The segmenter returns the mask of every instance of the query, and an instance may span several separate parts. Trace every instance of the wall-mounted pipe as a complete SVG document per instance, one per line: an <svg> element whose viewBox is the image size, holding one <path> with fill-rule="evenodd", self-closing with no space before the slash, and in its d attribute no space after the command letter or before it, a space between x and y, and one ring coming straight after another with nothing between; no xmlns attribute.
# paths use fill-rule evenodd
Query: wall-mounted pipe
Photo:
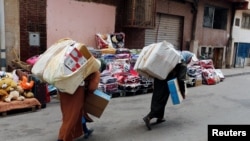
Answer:
<svg viewBox="0 0 250 141"><path fill-rule="evenodd" d="M191 11L193 14L192 27L191 36L191 40L196 40L196 34L197 20L197 16L198 10L199 0L193 0L193 3L191 3L192 9L192 11Z"/></svg>
<svg viewBox="0 0 250 141"><path fill-rule="evenodd" d="M4 0L0 0L0 58L1 56L0 61L0 66L2 71L6 71L6 54L5 39L5 19L4 4Z"/></svg>

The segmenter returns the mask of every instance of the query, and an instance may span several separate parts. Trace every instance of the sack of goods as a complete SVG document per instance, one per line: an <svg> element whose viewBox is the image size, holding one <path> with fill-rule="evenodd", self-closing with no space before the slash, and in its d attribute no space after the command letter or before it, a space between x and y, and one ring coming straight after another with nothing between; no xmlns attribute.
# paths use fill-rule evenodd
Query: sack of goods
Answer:
<svg viewBox="0 0 250 141"><path fill-rule="evenodd" d="M33 74L34 74L42 80L50 84L55 86L59 91L65 92L70 94L74 94L74 93L77 88L87 76L94 72L98 71L100 67L100 62L90 53L85 45L81 43L75 41L71 39L65 38L67 39L62 39L57 42L47 49L44 53L40 55L38 61L34 65L31 70Z"/></svg>
<svg viewBox="0 0 250 141"><path fill-rule="evenodd" d="M167 42L168 41L161 41L163 42L154 43L144 47L140 53L135 64L134 68L137 72L143 76L157 78L161 80L166 79L167 76L177 64L181 61L181 57L179 52L174 48L172 44Z"/></svg>

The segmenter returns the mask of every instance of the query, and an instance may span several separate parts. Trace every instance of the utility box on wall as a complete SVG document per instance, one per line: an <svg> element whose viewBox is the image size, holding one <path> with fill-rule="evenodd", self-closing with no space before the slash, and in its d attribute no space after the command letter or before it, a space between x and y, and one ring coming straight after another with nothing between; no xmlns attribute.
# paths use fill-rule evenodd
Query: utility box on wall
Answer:
<svg viewBox="0 0 250 141"><path fill-rule="evenodd" d="M29 32L29 45L32 46L40 46L40 33L38 32Z"/></svg>

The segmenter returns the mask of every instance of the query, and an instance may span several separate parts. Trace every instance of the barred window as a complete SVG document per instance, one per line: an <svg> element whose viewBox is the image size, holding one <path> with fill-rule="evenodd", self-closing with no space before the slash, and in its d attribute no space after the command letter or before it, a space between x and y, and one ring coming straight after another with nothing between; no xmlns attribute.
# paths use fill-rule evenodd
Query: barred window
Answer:
<svg viewBox="0 0 250 141"><path fill-rule="evenodd" d="M204 27L215 29L223 29L225 30L227 26L227 20L228 10L225 8L218 7L207 5L204 8L203 26Z"/></svg>
<svg viewBox="0 0 250 141"><path fill-rule="evenodd" d="M241 27L245 29L250 29L250 14L243 13L242 18L242 22Z"/></svg>
<svg viewBox="0 0 250 141"><path fill-rule="evenodd" d="M241 19L237 18L235 20L235 26L238 26L239 28L240 24L240 20Z"/></svg>

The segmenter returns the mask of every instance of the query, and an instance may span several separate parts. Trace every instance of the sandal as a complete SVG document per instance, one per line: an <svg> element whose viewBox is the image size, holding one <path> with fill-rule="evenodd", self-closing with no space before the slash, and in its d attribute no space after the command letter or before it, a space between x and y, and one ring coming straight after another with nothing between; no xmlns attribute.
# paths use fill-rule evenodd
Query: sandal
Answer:
<svg viewBox="0 0 250 141"><path fill-rule="evenodd" d="M149 129L147 130L151 130L150 122L150 118L148 118L147 116L142 119L144 120L146 127Z"/></svg>
<svg viewBox="0 0 250 141"><path fill-rule="evenodd" d="M164 119L159 119L159 117L156 121L157 124L167 121Z"/></svg>

